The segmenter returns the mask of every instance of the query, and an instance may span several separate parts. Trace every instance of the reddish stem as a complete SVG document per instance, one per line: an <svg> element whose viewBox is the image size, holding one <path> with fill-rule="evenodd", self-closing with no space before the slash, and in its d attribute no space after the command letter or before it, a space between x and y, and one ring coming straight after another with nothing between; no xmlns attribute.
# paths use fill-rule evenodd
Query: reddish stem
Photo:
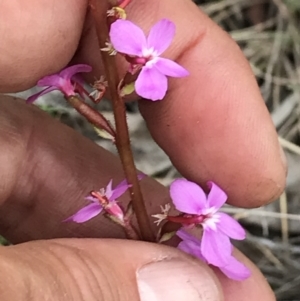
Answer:
<svg viewBox="0 0 300 301"><path fill-rule="evenodd" d="M140 240L140 236L136 229L134 227L131 223L131 221L125 221L125 223L124 228L123 226L126 235L128 239L136 240Z"/></svg>
<svg viewBox="0 0 300 301"><path fill-rule="evenodd" d="M119 2L118 7L122 8L123 9L132 1L130 0L122 0L124 1L120 1L120 4Z"/></svg>
<svg viewBox="0 0 300 301"><path fill-rule="evenodd" d="M171 222L183 224L188 225L201 223L206 218L202 216L194 216L190 217L180 216L167 216L167 218L166 219Z"/></svg>
<svg viewBox="0 0 300 301"><path fill-rule="evenodd" d="M151 226L141 191L131 149L127 122L126 117L126 110L124 102L118 93L119 78L116 65L115 58L102 50L102 58L107 80L109 85L109 90L112 101L117 133L116 140L116 144L127 180L132 186L129 188L131 195L134 211L136 215L142 239L146 241L155 241L155 237L151 229ZM109 34L109 30L107 22L106 13L110 8L107 0L90 0L90 5L96 28L96 30L99 42L99 48L105 48Z"/></svg>

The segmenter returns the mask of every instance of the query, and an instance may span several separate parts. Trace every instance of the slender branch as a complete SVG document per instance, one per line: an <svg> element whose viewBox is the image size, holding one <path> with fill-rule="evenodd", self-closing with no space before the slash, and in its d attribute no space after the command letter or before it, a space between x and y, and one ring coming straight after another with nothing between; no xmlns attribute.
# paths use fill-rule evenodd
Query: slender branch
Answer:
<svg viewBox="0 0 300 301"><path fill-rule="evenodd" d="M155 241L155 237L151 229L151 226L139 184L139 183L131 149L127 122L125 105L123 100L120 96L118 92L119 78L116 65L115 58L107 53L102 51L102 57L107 80L108 80L110 96L112 100L113 108L115 119L117 135L116 140L116 144L127 180L131 185L130 190L134 211L136 215L142 239L146 241ZM106 13L110 8L107 0L90 0L90 4L96 28L100 49L106 47L105 43L108 41L109 29L108 27Z"/></svg>

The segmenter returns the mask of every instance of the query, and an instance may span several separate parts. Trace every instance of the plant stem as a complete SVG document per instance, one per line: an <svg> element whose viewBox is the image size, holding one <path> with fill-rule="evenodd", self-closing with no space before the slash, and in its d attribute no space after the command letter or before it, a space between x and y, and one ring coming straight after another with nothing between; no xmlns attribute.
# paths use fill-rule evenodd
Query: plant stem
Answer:
<svg viewBox="0 0 300 301"><path fill-rule="evenodd" d="M117 133L116 140L116 144L127 180L131 185L130 190L134 211L136 215L142 239L146 241L155 241L154 235L151 229L151 226L141 191L130 145L129 132L126 117L126 110L124 102L118 93L119 78L116 65L115 58L107 53L102 51L102 58L107 80L109 85L109 90L112 101ZM109 32L106 13L110 8L107 0L90 0L90 4L96 28L100 49L105 48L105 44L108 40Z"/></svg>
<svg viewBox="0 0 300 301"><path fill-rule="evenodd" d="M122 0L124 1L120 1L119 6L118 4L119 7L124 9L131 1L132 0Z"/></svg>
<svg viewBox="0 0 300 301"><path fill-rule="evenodd" d="M138 240L140 239L139 235L136 230L130 222L129 222L127 223L126 224L124 228L123 228L128 239L134 240Z"/></svg>

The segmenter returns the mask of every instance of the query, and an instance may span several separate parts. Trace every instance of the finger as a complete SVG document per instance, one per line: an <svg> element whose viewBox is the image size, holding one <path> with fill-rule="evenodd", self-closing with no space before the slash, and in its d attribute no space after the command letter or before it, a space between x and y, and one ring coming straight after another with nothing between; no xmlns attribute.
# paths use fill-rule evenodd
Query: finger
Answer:
<svg viewBox="0 0 300 301"><path fill-rule="evenodd" d="M233 253L236 258L240 261L244 263L251 271L251 277L241 282L233 281L229 279L217 268L213 268L213 270L216 274L222 286L225 297L225 301L234 301L247 300L251 301L260 300L261 296L266 296L262 300L272 301L276 300L274 295L269 285L267 285L266 279L256 266L246 257L239 250L235 249Z"/></svg>
<svg viewBox="0 0 300 301"><path fill-rule="evenodd" d="M73 213L84 204L83 197L87 191L106 185L110 178L122 177L119 164L115 157L98 147L70 129L54 121L44 113L32 106L25 105L22 101L14 100L10 97L3 97L0 103L0 128L1 150L0 164L2 169L0 202L1 206L0 215L0 232L6 236L13 242L17 242L41 238L76 236L123 237L122 231L109 221L99 217L93 221L82 225L68 224L62 224L61 220ZM148 210L157 213L158 205L169 201L166 189L157 183L149 179L142 182L143 190L146 196ZM123 258L121 247L115 247L118 252L117 257L112 251L105 251L104 254L112 254L115 261L118 257ZM266 289L266 285L262 284L257 292L263 293ZM42 261L41 253L35 244L32 249L39 253ZM85 239L83 243L88 250L92 250ZM144 250L133 248L139 254L145 254ZM165 258L156 256L156 254L149 249L153 258ZM131 251L131 257L136 259L136 255ZM257 286L254 279L249 284ZM254 268L253 273L255 280L257 272ZM45 248L52 254L52 250L47 247ZM70 258L62 255L57 258ZM19 259L25 256L16 255ZM21 254L29 254L28 250Z"/></svg>
<svg viewBox="0 0 300 301"><path fill-rule="evenodd" d="M191 1L183 0L176 1L176 6L172 0L156 0L152 1L133 1L128 8L128 18L138 24L147 32L159 19L168 18L177 25L177 35L169 50L163 55L175 60L189 70L191 76L181 79L169 79L169 91L165 100L156 102L140 101L140 109L154 138L170 157L173 163L184 176L204 185L206 181L213 180L229 193L229 203L244 207L260 206L277 198L281 193L285 184L286 167L283 153L279 145L276 133L248 63L233 40L198 9ZM102 71L98 62L101 61L94 29L91 23L86 23L87 28L77 55L77 60L86 62L94 66L99 75ZM120 60L119 65L123 75L126 64Z"/></svg>
<svg viewBox="0 0 300 301"><path fill-rule="evenodd" d="M198 261L191 258L175 249L157 245L130 241L112 240L88 240L61 240L30 243L8 248L2 248L0 265L2 272L0 278L4 293L3 301L20 300L28 301L43 300L75 300L133 301L168 300L173 301L186 299L191 301L206 300L213 300L218 301L222 299L217 279L210 270ZM13 284L8 281L10 277L14 279ZM19 279L15 279L17 274ZM28 296L27 300L23 296Z"/></svg>
<svg viewBox="0 0 300 301"><path fill-rule="evenodd" d="M153 136L178 168L185 176L203 184L207 180L214 180L229 193L231 203L241 206L257 206L276 198L284 188L285 166L280 160L281 154L275 132L248 65L235 44L211 21L195 8L192 3L186 0L177 1L175 6L170 0L157 1L134 1L129 10L129 17L147 29L159 18L168 17L177 24L178 32L175 42L166 55L176 59L191 71L190 78L170 82L170 92L165 101L154 104L143 103L141 109L147 121ZM36 34L32 44L23 43L23 38L31 42L31 37L19 30L14 29L13 24L18 24L18 28L34 28L27 24L28 18L17 18L25 23L11 22L18 16L13 9L17 3L9 4L3 3L7 16L13 15L5 24L14 35L14 47L10 43L3 43L7 54L0 63L2 91L23 89L30 86L41 76L58 70L64 65L77 45L83 21L83 8L87 5L85 1L70 5L71 0L63 2L52 0L50 9L43 2L40 6L26 5L26 15L37 15L36 23L52 24L48 27L42 26L40 31ZM99 66L99 51L96 38L92 31L88 31L79 51L80 60ZM55 32L68 33L68 39L62 41L58 39L56 34L50 35ZM51 13L64 22L57 22L55 17L48 21L44 16L44 8L47 8L46 17ZM52 36L46 43L40 43L45 36ZM19 49L23 49L26 55L20 55ZM54 46L56 51L47 51ZM183 10L186 18L181 18ZM23 47L15 47L18 42Z"/></svg>
<svg viewBox="0 0 300 301"><path fill-rule="evenodd" d="M87 4L87 0L29 0L25 2L21 0L15 0L11 1L1 1L0 6L0 32L1 40L0 75L0 92L13 92L21 91L34 86L39 79L44 76L58 71L68 63L76 51L80 38L84 22Z"/></svg>
<svg viewBox="0 0 300 301"><path fill-rule="evenodd" d="M0 160L1 171L0 192L0 233L14 243L36 239L40 239L60 237L124 237L122 229L104 217L98 217L83 225L72 223L62 223L62 221L87 204L84 198L92 190L97 190L106 186L112 178L115 186L123 180L124 176L119 159L66 126L54 121L50 116L33 106L26 105L24 100L17 100L4 95L0 99L0 139L1 143ZM160 212L159 205L169 202L168 191L152 179L143 179L141 183L146 200L149 215ZM130 198L129 194L125 194L122 203L125 208ZM158 228L152 223L154 229Z"/></svg>
<svg viewBox="0 0 300 301"><path fill-rule="evenodd" d="M278 197L283 190L285 185L286 167L284 163L275 130L248 63L233 40L189 1L177 1L175 6L172 0L161 1L142 2L142 7L135 6L129 17L147 29L157 20L166 17L174 21L178 28L177 37L167 56L177 60L181 64L190 71L190 76L183 79L170 81L170 90L165 100L154 104L146 101L141 102L141 109L153 136L158 143L167 153L175 165L183 175L203 184L208 180L212 180L220 185L229 195L229 202L235 205L245 207L260 206ZM148 14L142 17L140 13L141 8Z"/></svg>
<svg viewBox="0 0 300 301"><path fill-rule="evenodd" d="M275 300L265 280L259 275L259 271L252 266L253 274L252 279L242 283L227 282L227 287L222 289L226 295L222 296L219 282L208 267L204 266L201 262L174 249L169 247L141 242L113 240L70 240L43 241L23 244L12 247L0 248L0 266L2 272L0 278L1 287L3 285L1 300L18 300L31 301L49 299L61 301L68 300L92 300L132 301L136 300L147 301L159 300L174 301L179 300L202 301L241 300L245 301L262 300L271 301ZM29 299L23 298L27 295ZM10 279L14 279L13 283Z"/></svg>

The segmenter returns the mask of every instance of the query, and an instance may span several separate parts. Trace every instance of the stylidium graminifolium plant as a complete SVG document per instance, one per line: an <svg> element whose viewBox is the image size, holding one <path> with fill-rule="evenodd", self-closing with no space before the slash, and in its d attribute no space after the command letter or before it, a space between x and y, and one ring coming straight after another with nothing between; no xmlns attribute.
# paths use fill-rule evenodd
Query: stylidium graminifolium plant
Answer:
<svg viewBox="0 0 300 301"><path fill-rule="evenodd" d="M154 215L157 224L166 223L178 224L177 231L170 233L163 233L163 227L160 228L158 238L154 236L139 185L139 181L145 176L136 171L130 146L125 106L123 97L135 93L142 98L151 101L160 101L164 99L168 90L168 77L177 78L187 77L189 73L185 68L172 60L163 57L164 52L169 48L176 34L176 26L171 20L163 19L154 24L147 36L139 26L126 19L126 7L131 0L121 0L118 6L111 7L104 1L92 0L91 9L94 19L98 18L97 12L107 8L107 20L101 20L105 26L96 25L105 74L95 81L92 92L85 89L82 73L92 72L92 67L85 64L79 64L67 67L56 74L48 75L38 81L37 86L45 88L28 98L26 103L33 103L41 96L55 90L61 91L68 103L72 106L95 127L98 134L111 140L116 146L123 164L123 168L126 179L114 187L112 178L106 187L99 190L90 192L85 200L89 203L64 221L69 222L84 223L102 214L123 228L128 238L162 242L175 235L182 239L177 248L196 257L208 264L219 268L228 278L241 281L247 279L250 275L250 270L233 256L233 248L230 239L241 240L245 239L246 233L240 224L230 216L220 210L227 200L227 195L215 182L208 182L209 194L205 193L199 185L185 179L177 179L170 185L170 198L178 215L168 215L172 205L166 205L162 212ZM110 87L116 127L91 105L87 102L99 103L106 92ZM127 64L127 72L116 86L112 86L112 82L118 77L114 62L115 56L122 57ZM118 199L129 191L132 199L126 206ZM109 28L108 32L102 32L105 27ZM133 221L136 215L138 225Z"/></svg>

